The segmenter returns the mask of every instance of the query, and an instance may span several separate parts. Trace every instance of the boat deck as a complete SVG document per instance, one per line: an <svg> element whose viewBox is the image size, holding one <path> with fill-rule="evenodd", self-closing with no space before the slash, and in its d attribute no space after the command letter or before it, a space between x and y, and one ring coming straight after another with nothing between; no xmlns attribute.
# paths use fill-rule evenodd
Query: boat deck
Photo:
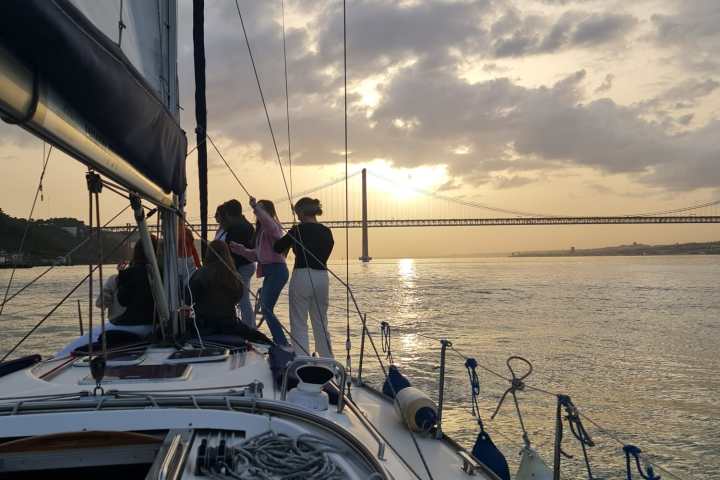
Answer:
<svg viewBox="0 0 720 480"><path fill-rule="evenodd" d="M350 478L365 478L375 470L386 478L407 479L494 479L472 457L447 438L439 440L428 434L411 434L395 411L392 401L366 386L354 386L342 412L332 403L327 410L318 411L284 400L273 379L266 353L261 346L229 355L216 361L183 363L169 359L176 348L150 348L138 359L126 361L136 365L108 365L102 386L105 394L92 395L95 385L86 362L81 359L65 358L50 360L0 378L0 430L5 439L95 431L116 432L171 432L192 431L197 441L190 442L182 478L194 478L198 439L209 431L222 432L235 438L251 438L269 430L295 437L307 433L348 445L357 452L354 462L344 464ZM425 466L413 442L414 437L425 460ZM142 377L152 370L154 378Z"/></svg>

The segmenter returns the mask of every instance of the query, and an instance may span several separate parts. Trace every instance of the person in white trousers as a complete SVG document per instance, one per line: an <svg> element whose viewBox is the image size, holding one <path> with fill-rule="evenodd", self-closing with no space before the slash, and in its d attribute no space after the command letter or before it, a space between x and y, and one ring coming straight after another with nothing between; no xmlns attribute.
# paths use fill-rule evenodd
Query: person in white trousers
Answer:
<svg viewBox="0 0 720 480"><path fill-rule="evenodd" d="M294 209L300 222L289 230L286 235L275 242L274 249L277 253L286 252L292 247L295 257L294 267L289 284L289 311L292 341L297 355L309 355L312 351L309 346L308 327L308 316L310 317L315 345L315 350L321 357L333 357L327 314L329 297L329 282L326 264L335 243L330 229L318 222L317 217L322 214L320 200L303 197L295 204Z"/></svg>

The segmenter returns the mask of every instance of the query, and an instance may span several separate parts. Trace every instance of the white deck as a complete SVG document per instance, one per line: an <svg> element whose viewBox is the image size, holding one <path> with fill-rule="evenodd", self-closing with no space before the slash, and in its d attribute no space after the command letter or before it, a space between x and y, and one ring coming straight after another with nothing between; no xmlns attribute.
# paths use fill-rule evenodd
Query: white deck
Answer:
<svg viewBox="0 0 720 480"><path fill-rule="evenodd" d="M356 439L384 470L387 478L404 479L429 479L409 432L401 422L390 401L367 388L353 386L351 398L341 414L333 404L327 411L315 412L280 400L280 392L275 388L265 353L256 350L232 355L222 362L192 363L186 379L157 381L139 379L126 382L103 384L108 400L119 395L141 399L143 395L160 398L184 397L211 398L244 402L257 401L258 413L238 410L224 404L211 408L191 404L181 408L155 405L151 400L147 406L123 409L96 407L97 398L90 395L72 400L52 399L58 401L92 403L87 409L32 413L27 407L40 400L31 397L72 395L84 391L92 392L95 384L88 384L89 367L73 365L68 359L51 360L0 378L0 405L20 407L16 415L6 410L0 417L0 431L3 437L21 437L88 430L103 431L130 431L186 429L210 429L242 431L247 438L270 430L296 435L304 431L328 436L328 425L333 425ZM492 478L479 472L472 476L463 471L463 459L451 442L416 434L416 438L434 479L483 479ZM142 365L161 365L174 349L151 349L147 353ZM244 386L258 382L263 384L262 397L255 400L240 396ZM272 409L274 405L286 413L274 416L262 411ZM183 478L195 478L190 470L185 470ZM17 404L24 397L26 402Z"/></svg>

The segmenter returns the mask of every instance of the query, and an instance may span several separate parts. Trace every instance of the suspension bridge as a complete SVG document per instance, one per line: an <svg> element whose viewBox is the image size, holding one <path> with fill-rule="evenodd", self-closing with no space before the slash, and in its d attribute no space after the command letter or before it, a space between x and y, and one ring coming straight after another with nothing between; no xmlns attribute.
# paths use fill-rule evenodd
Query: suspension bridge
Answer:
<svg viewBox="0 0 720 480"><path fill-rule="evenodd" d="M316 196L321 199L325 213L322 221L328 227L338 229L362 229L362 261L370 261L368 232L370 228L425 227L562 225L695 224L720 224L720 200L660 211L615 215L590 216L560 215L513 210L489 205L458 197L452 197L429 191L399 185L398 181L390 179L366 169L361 169L348 177L348 219L337 219L345 214L345 177L338 178L310 189L293 193L295 199L305 196ZM289 228L293 223L289 214L288 197L273 200L284 227ZM111 231L127 231L131 226L125 225L105 228ZM215 231L219 227L215 224L208 224L208 230ZM194 230L200 231L200 224L193 225Z"/></svg>

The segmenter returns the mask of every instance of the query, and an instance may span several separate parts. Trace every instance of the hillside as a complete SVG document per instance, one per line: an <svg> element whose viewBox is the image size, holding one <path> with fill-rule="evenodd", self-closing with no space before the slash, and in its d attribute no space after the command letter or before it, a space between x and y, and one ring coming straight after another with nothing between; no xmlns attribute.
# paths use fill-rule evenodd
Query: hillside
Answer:
<svg viewBox="0 0 720 480"><path fill-rule="evenodd" d="M41 265L48 264L65 255L88 236L87 227L82 221L71 218L53 218L45 219L31 220L24 248L24 262L33 265ZM28 223L25 219L21 219L10 216L0 210L0 248L6 255L17 253L20 246L23 234ZM97 253L94 240L82 246L70 259L71 264L86 264L97 260ZM124 235L104 232L103 237L103 252L109 252L119 244ZM120 249L114 255L106 256L106 263L112 263L120 261L128 255L128 246Z"/></svg>

